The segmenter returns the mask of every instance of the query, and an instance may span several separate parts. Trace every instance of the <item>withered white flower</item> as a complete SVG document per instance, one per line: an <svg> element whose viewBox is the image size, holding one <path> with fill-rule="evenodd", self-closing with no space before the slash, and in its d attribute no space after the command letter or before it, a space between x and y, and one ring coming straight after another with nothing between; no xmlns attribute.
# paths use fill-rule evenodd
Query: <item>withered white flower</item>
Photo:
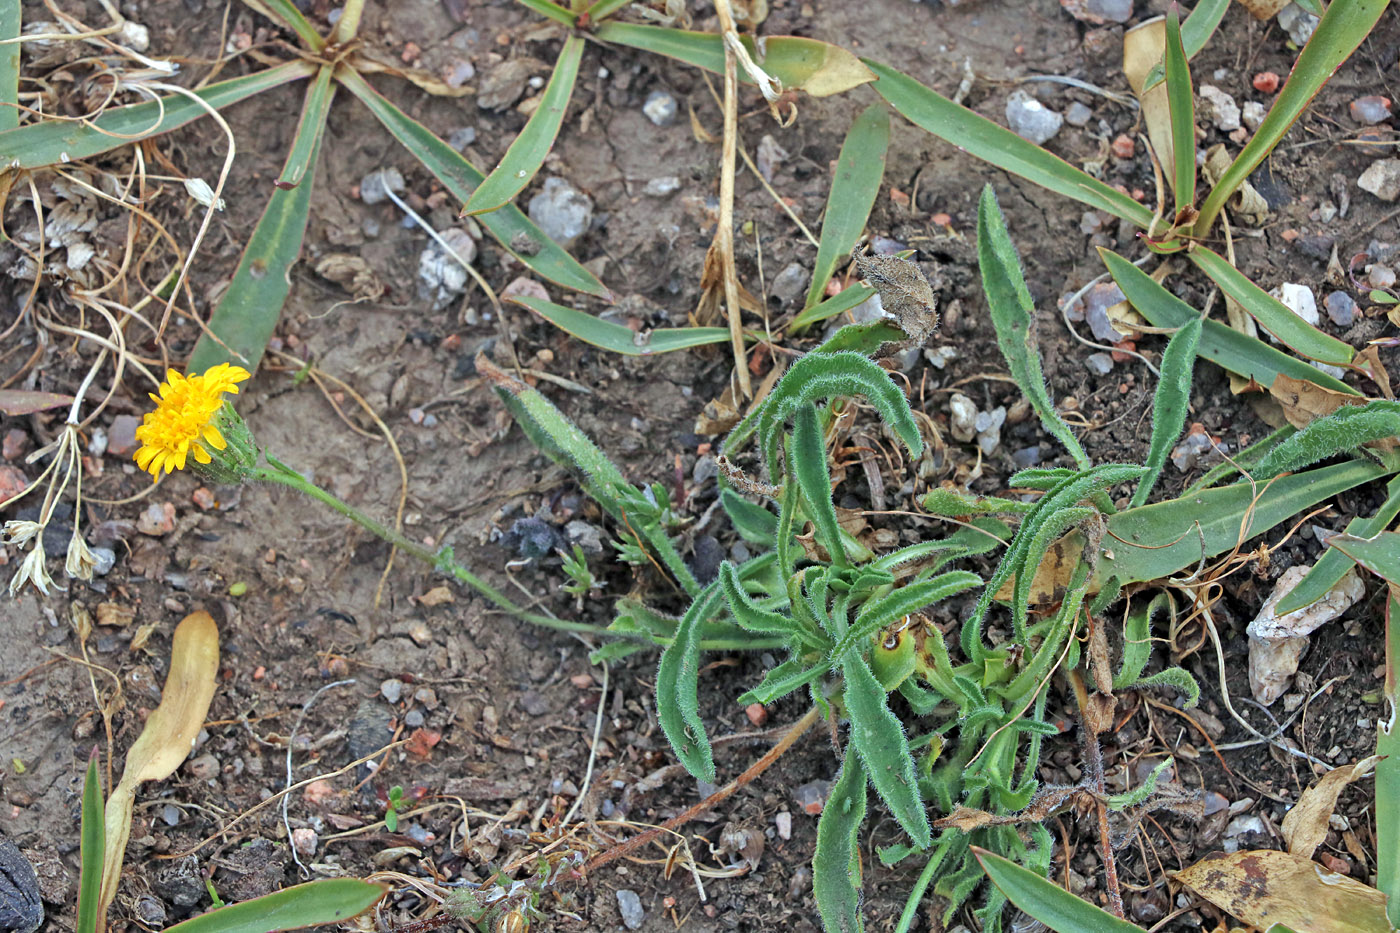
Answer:
<svg viewBox="0 0 1400 933"><path fill-rule="evenodd" d="M46 597L54 583L46 568L42 537L37 537L33 549L29 552L12 578L9 585L9 593L11 597L16 595L26 582L31 582Z"/></svg>

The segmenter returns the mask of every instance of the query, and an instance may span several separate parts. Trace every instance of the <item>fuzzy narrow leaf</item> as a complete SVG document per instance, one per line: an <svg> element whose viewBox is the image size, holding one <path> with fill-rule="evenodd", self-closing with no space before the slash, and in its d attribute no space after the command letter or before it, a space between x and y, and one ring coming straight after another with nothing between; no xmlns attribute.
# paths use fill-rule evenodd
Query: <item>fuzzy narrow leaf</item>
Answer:
<svg viewBox="0 0 1400 933"><path fill-rule="evenodd" d="M1202 559L1216 556L1306 511L1311 506L1361 484L1389 475L1392 471L1379 464L1359 459L1281 477L1267 484L1238 483L1120 512L1107 518L1109 536L1104 538L1104 551L1096 567L1095 580L1101 582L1116 576L1123 585L1160 579L1195 570Z"/></svg>
<svg viewBox="0 0 1400 933"><path fill-rule="evenodd" d="M1173 446L1181 435L1189 409L1195 358L1202 330L1202 319L1196 316L1171 337L1161 359L1159 384L1155 394L1152 415L1152 432L1148 455L1145 463L1146 471L1133 496L1131 506L1139 506L1146 502L1158 479Z"/></svg>
<svg viewBox="0 0 1400 933"><path fill-rule="evenodd" d="M20 44L13 41L20 36L22 17L20 0L0 0L0 40L9 44L0 45L0 133L16 128L19 122L18 97L18 85L20 74Z"/></svg>
<svg viewBox="0 0 1400 933"><path fill-rule="evenodd" d="M760 505L750 502L731 489L723 488L720 492L720 502L735 529L745 541L763 546L772 547L776 541L777 517Z"/></svg>
<svg viewBox="0 0 1400 933"><path fill-rule="evenodd" d="M277 188L286 189L297 187L306 175L319 149L329 109L337 90L332 83L333 68L328 65L323 65L308 88L293 143L276 184Z"/></svg>
<svg viewBox="0 0 1400 933"><path fill-rule="evenodd" d="M818 822L816 847L813 862L813 890L824 929L830 933L861 933L864 929L860 911L861 883L859 832L866 811L867 777L862 762L855 749L853 742L847 748L842 770L831 790Z"/></svg>
<svg viewBox="0 0 1400 933"><path fill-rule="evenodd" d="M299 256L308 219L314 180L316 152L313 148L300 183L292 189L276 188L270 197L263 214L247 242L231 282L210 317L208 331L200 336L188 362L188 372L202 372L221 363L232 362L251 371L256 369L275 328L291 288L290 271Z"/></svg>
<svg viewBox="0 0 1400 933"><path fill-rule="evenodd" d="M830 670L830 664L810 664L801 658L792 658L767 672L761 683L739 697L736 703L746 706L753 703L769 704L801 688L817 681Z"/></svg>
<svg viewBox="0 0 1400 933"><path fill-rule="evenodd" d="M545 17L560 23L569 28L573 28L577 21L577 17L572 11L549 0L517 0L525 7Z"/></svg>
<svg viewBox="0 0 1400 933"><path fill-rule="evenodd" d="M1194 230L1199 236L1208 234L1221 209L1240 186L1278 145L1321 88L1367 36L1389 4L1389 0L1348 0L1331 3L1299 56L1264 120L1206 198Z"/></svg>
<svg viewBox="0 0 1400 933"><path fill-rule="evenodd" d="M1320 386L1359 396L1359 391L1306 363L1269 346L1258 339L1238 332L1217 321L1205 320L1198 346L1198 355L1244 378L1253 380L1262 386L1270 386L1279 374L1310 381ZM1200 317L1200 312L1173 295L1148 275L1118 254L1102 248L1098 251L1113 278L1134 308L1156 327L1179 328Z"/></svg>
<svg viewBox="0 0 1400 933"><path fill-rule="evenodd" d="M842 659L842 669L845 679L844 700L851 722L850 743L857 751L873 786L896 820L916 845L925 849L932 843L931 830L916 781L912 757L902 723L888 707L886 691L879 684L863 656L857 652L850 652Z"/></svg>
<svg viewBox="0 0 1400 933"><path fill-rule="evenodd" d="M831 497L830 474L827 467L825 441L815 406L807 402L796 409L791 445L789 469L796 478L802 493L805 511L815 525L818 538L826 548L833 564L841 568L848 565L841 529Z"/></svg>
<svg viewBox="0 0 1400 933"><path fill-rule="evenodd" d="M80 878L77 914L76 933L94 933L101 924L101 894L105 840L104 800L98 770L98 753L95 747L89 759L81 802L80 855Z"/></svg>
<svg viewBox="0 0 1400 933"><path fill-rule="evenodd" d="M1164 60L1174 158L1172 167L1174 183L1175 207L1178 214L1187 207L1194 206L1196 175L1195 151L1194 94L1186 53L1183 46L1178 8L1174 3L1168 10L1166 21L1166 42Z"/></svg>
<svg viewBox="0 0 1400 933"><path fill-rule="evenodd" d="M813 352L830 353L847 351L870 357L877 356L881 348L887 344L905 341L907 337L899 328L883 320L878 320L843 326Z"/></svg>
<svg viewBox="0 0 1400 933"><path fill-rule="evenodd" d="M1170 597L1164 592L1159 592L1142 609L1128 615L1124 630L1124 641L1119 672L1113 678L1112 685L1115 690L1124 689L1139 680L1150 658L1152 649L1151 636L1152 621L1160 609L1170 605Z"/></svg>
<svg viewBox="0 0 1400 933"><path fill-rule="evenodd" d="M1021 514L1033 509L1034 503L1013 500L992 496L981 496L960 492L954 489L939 487L928 491L921 503L924 510L933 515L948 516L961 516L981 514Z"/></svg>
<svg viewBox="0 0 1400 933"><path fill-rule="evenodd" d="M856 619L847 633L831 652L831 658L842 660L852 649L857 649L880 629L924 607L941 601L983 582L975 573L961 571L952 571L930 579L912 582L884 596L867 602L856 615Z"/></svg>
<svg viewBox="0 0 1400 933"><path fill-rule="evenodd" d="M1057 933L1083 933L1091 930L1097 933L1142 933L1140 928L1070 893L1046 878L986 849L973 846L972 851L989 879L1016 907Z"/></svg>
<svg viewBox="0 0 1400 933"><path fill-rule="evenodd" d="M1261 461L1253 473L1255 481L1267 480L1281 473L1295 471L1329 457L1352 451L1370 442L1400 437L1400 402L1388 400L1374 400L1362 406L1344 406L1331 414L1316 419L1283 441Z"/></svg>
<svg viewBox="0 0 1400 933"><path fill-rule="evenodd" d="M795 635L795 621L789 617L765 608L754 602L741 585L735 565L727 560L721 563L718 574L719 585L730 614L740 626L749 631L783 635Z"/></svg>
<svg viewBox="0 0 1400 933"><path fill-rule="evenodd" d="M964 527L943 539L925 541L904 547L876 559L867 566L873 570L892 571L904 565L917 562L923 572L933 572L951 560L960 557L986 553L1003 544L1012 537L1009 527L998 519L982 516L973 519Z"/></svg>
<svg viewBox="0 0 1400 933"><path fill-rule="evenodd" d="M575 34L566 39L548 83L540 97L538 105L495 169L480 183L463 208L464 214L477 215L497 210L523 190L538 172L554 143L568 107L576 81L584 47L583 36Z"/></svg>
<svg viewBox="0 0 1400 933"><path fill-rule="evenodd" d="M0 132L0 163L11 169L35 169L58 163L83 160L173 130L208 114L205 108L183 96L176 95L145 103L110 108L101 116L87 124L64 120L44 120ZM262 71L213 84L197 92L197 96L216 110L284 84L316 73L317 66L307 61L297 60Z"/></svg>
<svg viewBox="0 0 1400 933"><path fill-rule="evenodd" d="M1077 474L1077 470L1069 468L1028 468L1014 473L1007 481L1008 486L1012 488L1018 488L1022 487L1041 490L1047 492L1063 481Z"/></svg>
<svg viewBox="0 0 1400 933"><path fill-rule="evenodd" d="M1134 200L1011 131L955 103L909 77L885 65L866 59L865 63L879 77L873 88L900 113L921 128L980 159L1040 186L1126 220L1146 230L1152 220L1152 212Z"/></svg>
<svg viewBox="0 0 1400 933"><path fill-rule="evenodd" d="M794 334L798 334L814 323L834 317L858 306L876 294L876 289L855 281L836 295L805 309L798 314L789 326L789 331Z"/></svg>
<svg viewBox="0 0 1400 933"><path fill-rule="evenodd" d="M1071 430L1055 410L1047 389L1041 366L1040 354L1031 332L1034 306L1021 272L1020 259L1010 238L993 189L989 185L984 188L979 202L977 246L982 279L999 346L1014 378L1046 429L1064 445L1081 469L1088 467L1091 462Z"/></svg>
<svg viewBox="0 0 1400 933"><path fill-rule="evenodd" d="M319 51L325 47L327 41L316 30L291 0L244 0L245 4L264 16L292 30L307 49L314 52Z"/></svg>
<svg viewBox="0 0 1400 933"><path fill-rule="evenodd" d="M1014 637L1022 644L1030 642L1026 630L1030 591L1034 576L1034 569L1041 564L1052 541L1070 528L1088 520L1099 514L1093 506L1065 506L1047 514L1036 522L1035 532L1025 550L1022 566L1016 571L1016 582L1012 604Z"/></svg>
<svg viewBox="0 0 1400 933"><path fill-rule="evenodd" d="M409 117L371 87L367 81L352 69L342 67L336 73L336 79L361 101L390 133L404 145L453 196L466 203L485 176L454 149L421 124ZM559 285L611 301L611 294L596 278L566 251L542 232L517 206L507 205L478 219L506 251L542 277ZM529 245L521 252L522 244Z"/></svg>
<svg viewBox="0 0 1400 933"><path fill-rule="evenodd" d="M1180 32L1186 58L1191 60L1203 49L1212 36L1230 5L1231 0L1200 0L1182 23ZM1163 64L1159 62L1149 72L1144 82L1142 94L1144 95L1164 79L1165 75Z"/></svg>
<svg viewBox="0 0 1400 933"><path fill-rule="evenodd" d="M1350 345L1317 329L1251 281L1223 257L1203 246L1194 246L1187 255L1225 294L1234 299L1261 325L1283 343L1302 356L1335 366L1348 366L1356 354Z"/></svg>
<svg viewBox="0 0 1400 933"><path fill-rule="evenodd" d="M1174 688L1184 699L1183 706L1187 709L1195 708L1199 702L1200 690L1199 684L1191 674L1181 667L1172 667L1142 678L1129 685L1129 689L1141 689L1163 687Z"/></svg>
<svg viewBox="0 0 1400 933"><path fill-rule="evenodd" d="M530 296L516 295L507 300L529 309L570 335L588 344L625 356L648 356L730 341L728 328L710 327L687 327L663 328L642 332L635 331L623 325L603 320L589 313Z"/></svg>
<svg viewBox="0 0 1400 933"><path fill-rule="evenodd" d="M674 641L663 651L659 664L657 678L657 717L677 757L693 777L712 783L715 779L715 767L710 744L698 712L699 636L700 624L714 614L721 601L719 589L712 585L698 595L678 624Z"/></svg>
<svg viewBox="0 0 1400 933"><path fill-rule="evenodd" d="M844 139L833 175L823 219L813 276L803 309L812 308L822 302L826 287L840 258L850 253L865 226L883 178L890 132L889 116L883 104L872 104L858 115Z"/></svg>
<svg viewBox="0 0 1400 933"><path fill-rule="evenodd" d="M337 878L309 882L215 910L167 928L167 933L269 933L300 928L344 923L372 908L389 890L388 885L347 878Z"/></svg>
<svg viewBox="0 0 1400 933"><path fill-rule="evenodd" d="M1304 577L1275 607L1276 616L1283 616L1308 606L1320 599L1338 583L1355 562L1340 550L1328 547ZM1400 511L1400 477L1391 480L1387 486L1387 497L1375 514L1366 518L1358 517L1350 521L1345 530L1346 535L1361 538L1370 538L1385 530Z"/></svg>
<svg viewBox="0 0 1400 933"><path fill-rule="evenodd" d="M813 39L791 36L767 36L761 55L757 51L750 36L741 36L741 42L767 74L780 80L784 88L803 90L816 98L838 94L874 80L875 76L857 57L842 47ZM717 34L610 21L601 24L594 32L598 39L675 59L721 75L724 70L725 55L722 38ZM752 84L754 79L743 69L738 69L738 79L745 84Z"/></svg>

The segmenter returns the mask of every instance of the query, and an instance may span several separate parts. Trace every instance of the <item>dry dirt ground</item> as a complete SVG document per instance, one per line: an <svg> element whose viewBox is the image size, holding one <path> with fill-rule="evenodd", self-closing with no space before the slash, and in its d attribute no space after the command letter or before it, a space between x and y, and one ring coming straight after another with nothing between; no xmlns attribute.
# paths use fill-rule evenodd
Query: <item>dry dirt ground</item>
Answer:
<svg viewBox="0 0 1400 933"><path fill-rule="evenodd" d="M109 574L47 598L25 591L0 613L1 825L40 868L51 930L73 927L82 770L93 743L108 748L94 689L113 706L116 766L160 694L172 628L187 612L206 608L222 627L221 681L201 743L174 778L140 792L115 925L153 929L209 907L204 877L229 901L302 880L276 806L215 835L238 815L286 786L289 733L293 781L336 770L394 737L419 736L373 774L357 769L290 797L289 826L316 832L310 876L391 871L443 880L483 879L532 846L579 792L601 703L596 769L570 845L590 854L626 831L619 820L655 824L697 800L703 789L674 767L648 790L637 783L673 762L653 710L654 655L635 655L603 676L580 639L515 623L475 597L400 555L376 598L389 550L330 512L280 487L203 490L195 477L175 474L152 492L119 441L149 388L130 374L100 423L110 447L89 457L84 522L118 554ZM261 443L358 507L391 518L402 488L396 459L348 390L294 379L298 357L345 381L394 433L407 473L406 532L430 545L445 543L495 584L558 615L606 625L612 599L634 589L673 611L678 601L652 576L593 557L603 588L577 609L556 559L507 570L516 553L497 539L522 517L593 522L612 535L570 478L535 453L475 374L472 357L509 339L520 359L582 388L541 385L635 479L684 489L684 513L703 517L716 494L696 416L728 383L731 360L709 351L624 360L580 344L517 309L499 323L476 291L434 312L414 288L426 236L386 204L367 206L355 197L360 177L381 166L404 171L411 197L440 228L453 225L457 207L359 105L344 94L332 107L303 258L275 342L289 357L269 357L238 403ZM1150 427L1151 372L1130 358L1098 376L1060 320L1055 302L1101 271L1080 208L991 169L895 118L889 164L868 232L912 246L928 272L941 265L942 344L959 351L941 370L918 358L908 371L914 402L943 424L953 386L986 410L1004 404L1013 416L972 488L999 493L1021 457L1056 466L1063 454L1027 414L996 350L971 248L978 191L994 184L1026 263L1052 395L1084 413L1084 444L1095 461L1140 459ZM570 114L545 171L584 189L597 203L592 228L575 246L638 327L683 323L694 307L717 183L718 147L697 142L685 113L717 132L720 115L700 72L661 58L590 44ZM818 930L808 873L816 826L797 789L833 778L839 761L818 730L757 782L685 830L702 879L665 859L679 840L553 889L537 929L620 930L618 889L639 895L646 930ZM1063 74L1121 92L1121 26L1090 27L1050 0L937 3L773 0L764 32L835 40L951 94L969 63L977 77L966 103L999 121L1017 78ZM1212 755L1210 748L1248 738L1222 707L1213 653L1180 644L1206 692L1195 722L1126 697L1104 751L1113 782L1174 750L1181 782L1235 804L1201 822L1152 822L1117 858L1131 917L1149 926L1179 905L1165 874L1221 846L1229 818L1259 816L1241 846L1279 846L1278 820L1312 778L1305 762L1255 746ZM1395 97L1400 19L1392 10L1257 177L1274 213L1264 228L1238 241L1240 266L1267 287L1290 280L1330 293L1315 237L1333 237L1343 260L1374 241L1400 242L1395 213L1354 184L1379 147L1356 147L1346 104L1366 92ZM470 61L478 84L509 58L553 59L560 43L523 7L500 0L370 2L362 35L378 51L437 73ZM1340 765L1372 751L1382 616L1374 596L1318 636L1302 670L1322 691L1286 734L1299 747ZM204 314L228 279L289 147L303 90L284 87L226 112L239 147L226 198L194 271L195 301ZM828 172L853 113L876 98L867 88L837 99L804 100L795 126L777 128L747 92L741 130L751 152L767 134L788 154L773 169L772 186L814 228L826 199ZM269 42L278 34L245 7L208 0L135 0L121 9L151 29L151 55L184 58L187 79L203 74L224 33ZM779 322L794 307L767 289L791 262L809 268L815 252L749 173L739 174L739 274ZM1283 33L1234 9L1195 72L1244 101L1255 72L1287 73L1293 54ZM525 118L427 94L386 76L375 85L443 137L473 127L468 155L483 168L497 162ZM93 353L56 333L42 337L29 317L0 346L0 373L7 385L71 393ZM1316 557L1312 537L1300 536L1229 582L1221 605L1231 696L1246 697L1244 627L1283 568ZM1101 157L1108 139L1134 131L1135 111L1064 83L1029 86L1057 111L1077 100L1094 110L1087 128L1066 126L1049 147L1075 163ZM701 679L705 718L715 736L761 733L732 700L762 675L763 658L713 656ZM1199 365L1191 416L1237 451L1269 430L1212 366ZM869 928L891 928L913 876L872 857L898 830L877 814L862 839ZM206 119L146 147L154 171L214 178L225 150L220 131ZM1096 902L1104 891L1090 826L1057 819L1055 873ZM1340 808L1355 834L1330 836L1324 849L1362 880L1374 869L1369 786L1346 791ZM975 446L952 443L918 474L885 475L889 509L909 508L909 494L974 469ZM62 422L51 413L0 420L10 481ZM386 289L363 303L311 270L330 253L361 256ZM726 827L762 833L767 843L756 867L739 873L717 843ZM1081 755L1073 731L1046 746L1044 780L1077 780ZM1108 181L1151 192L1152 169L1139 144L1132 159L1107 158ZM480 244L479 268L498 291L523 272L488 239ZM1379 501L1374 489L1336 499L1316 523L1335 529ZM687 542L687 552L707 560L736 542L718 516ZM201 214L170 198L152 208L182 243L192 239ZM771 741L761 736L720 746L720 776L733 777ZM391 925L422 913L426 903L402 882L379 920ZM86 645L97 674L69 661L80 652L71 618L85 610L102 620ZM391 785L420 800L392 834L380 823ZM680 119L659 127L641 109L654 89L675 95ZM1322 326L1358 346L1390 325L1360 314L1352 327ZM939 531L930 524L892 515L874 520L908 539ZM164 349L182 361L199 331L177 320ZM770 708L765 729L792 723L804 710L791 698ZM1192 930L1219 917L1198 904L1171 923ZM680 189L664 199L642 194L647 181L676 175ZM38 300L64 321L77 315L47 284ZM28 282L7 285L6 327L28 296ZM870 491L854 470L841 493L865 509ZM59 4L91 24L105 21L96 2ZM1318 208L1347 193L1351 210L1324 222ZM1134 21L1162 12L1164 2L1139 0ZM932 902L914 928L942 929ZM714 28L711 8L697 7L696 28ZM1169 469L1169 490L1199 476ZM40 4L25 2L25 20L48 18ZM324 26L327 3L302 4ZM12 203L6 222L18 223L29 207ZM1260 729L1269 716L1240 702ZM1069 720L1072 698L1052 700Z"/></svg>

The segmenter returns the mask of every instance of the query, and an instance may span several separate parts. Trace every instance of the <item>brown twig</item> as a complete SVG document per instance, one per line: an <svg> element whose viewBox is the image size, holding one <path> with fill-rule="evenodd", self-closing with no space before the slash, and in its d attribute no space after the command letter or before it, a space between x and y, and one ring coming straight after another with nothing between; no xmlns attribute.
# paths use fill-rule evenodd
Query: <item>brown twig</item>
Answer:
<svg viewBox="0 0 1400 933"><path fill-rule="evenodd" d="M1083 732L1085 753L1084 783L1090 785L1095 793L1095 807L1099 831L1101 855L1104 867L1105 886L1111 912L1120 919L1125 917L1121 891L1111 844L1107 810L1102 798L1106 795L1102 753L1097 734L1088 715L1089 699L1084 683L1078 671L1071 671L1069 676L1081 714L1081 728Z"/></svg>
<svg viewBox="0 0 1400 933"><path fill-rule="evenodd" d="M768 752L727 785L669 820L596 856L585 865L584 872L590 872L630 853L645 845L662 834L688 822L699 814L732 796L737 790L756 779L782 756L819 718L819 708L814 706L791 727Z"/></svg>

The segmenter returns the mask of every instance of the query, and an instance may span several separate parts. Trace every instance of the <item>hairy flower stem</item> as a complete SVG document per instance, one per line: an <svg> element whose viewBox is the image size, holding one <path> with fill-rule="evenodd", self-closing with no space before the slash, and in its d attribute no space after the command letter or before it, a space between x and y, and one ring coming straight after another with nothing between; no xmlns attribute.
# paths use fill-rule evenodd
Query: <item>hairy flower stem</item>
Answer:
<svg viewBox="0 0 1400 933"><path fill-rule="evenodd" d="M447 550L433 551L374 519L311 482L290 467L267 455L271 467L254 467L249 474L248 479L280 484L297 490L323 503L392 545L446 573L472 588L500 609L522 620L554 630L602 634L604 630L592 624L570 621L530 612L453 559Z"/></svg>

